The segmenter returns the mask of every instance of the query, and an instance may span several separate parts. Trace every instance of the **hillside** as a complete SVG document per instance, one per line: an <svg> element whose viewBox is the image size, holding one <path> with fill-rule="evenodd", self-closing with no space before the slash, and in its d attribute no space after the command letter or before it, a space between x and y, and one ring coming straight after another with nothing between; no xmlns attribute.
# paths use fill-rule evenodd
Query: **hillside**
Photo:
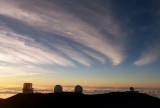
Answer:
<svg viewBox="0 0 160 108"><path fill-rule="evenodd" d="M160 108L160 99L150 96L146 94L138 93L116 92L114 92L105 94L93 95L89 95L73 93L63 92L65 93L59 93L37 94L18 94L9 98L4 100L0 100L0 108L57 108L55 107L64 108L75 108L79 107L84 108L127 108Z"/></svg>

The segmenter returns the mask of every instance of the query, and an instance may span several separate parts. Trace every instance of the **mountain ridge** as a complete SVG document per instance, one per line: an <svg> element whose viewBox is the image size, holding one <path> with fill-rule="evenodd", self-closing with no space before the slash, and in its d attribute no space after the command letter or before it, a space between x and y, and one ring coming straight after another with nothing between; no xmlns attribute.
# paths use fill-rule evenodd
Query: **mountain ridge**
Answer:
<svg viewBox="0 0 160 108"><path fill-rule="evenodd" d="M159 108L160 106L160 99L143 93L123 92L113 92L109 93L92 95L79 93L69 92L63 92L61 93L48 93L44 94L40 93L26 94L21 94L21 93L5 99L0 100L0 108L52 108L59 107L61 108L66 107L75 108L79 107L84 108L88 107L91 108L118 108L116 107L125 108L145 108Z"/></svg>

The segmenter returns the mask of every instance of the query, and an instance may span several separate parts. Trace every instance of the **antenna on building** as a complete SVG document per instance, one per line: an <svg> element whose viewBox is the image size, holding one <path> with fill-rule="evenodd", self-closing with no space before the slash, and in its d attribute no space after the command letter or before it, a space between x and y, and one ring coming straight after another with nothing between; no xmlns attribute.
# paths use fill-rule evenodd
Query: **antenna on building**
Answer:
<svg viewBox="0 0 160 108"><path fill-rule="evenodd" d="M28 94L33 93L32 83L24 83L23 88L23 92L24 94Z"/></svg>
<svg viewBox="0 0 160 108"><path fill-rule="evenodd" d="M82 93L83 91L83 87L79 85L76 85L75 88L75 93Z"/></svg>
<svg viewBox="0 0 160 108"><path fill-rule="evenodd" d="M59 93L63 92L63 89L61 85L56 85L54 89L54 93Z"/></svg>

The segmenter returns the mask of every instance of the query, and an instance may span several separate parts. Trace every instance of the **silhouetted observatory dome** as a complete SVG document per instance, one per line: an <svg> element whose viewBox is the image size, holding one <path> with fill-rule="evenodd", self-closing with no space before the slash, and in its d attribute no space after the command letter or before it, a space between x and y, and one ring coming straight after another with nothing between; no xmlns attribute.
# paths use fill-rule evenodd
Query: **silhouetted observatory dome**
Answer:
<svg viewBox="0 0 160 108"><path fill-rule="evenodd" d="M135 91L134 87L130 87L130 91Z"/></svg>
<svg viewBox="0 0 160 108"><path fill-rule="evenodd" d="M56 85L54 89L54 93L61 93L63 90L62 86L60 85Z"/></svg>
<svg viewBox="0 0 160 108"><path fill-rule="evenodd" d="M75 88L75 93L82 93L83 91L83 90L82 86L78 85L76 85Z"/></svg>

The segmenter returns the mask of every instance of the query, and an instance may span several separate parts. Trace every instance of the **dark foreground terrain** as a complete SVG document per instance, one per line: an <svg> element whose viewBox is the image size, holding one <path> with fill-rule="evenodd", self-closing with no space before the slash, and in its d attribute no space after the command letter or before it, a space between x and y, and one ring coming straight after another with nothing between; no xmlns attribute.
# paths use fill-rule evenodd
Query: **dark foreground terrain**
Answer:
<svg viewBox="0 0 160 108"><path fill-rule="evenodd" d="M78 107L85 108L160 108L160 99L150 96L146 94L138 93L118 92L109 93L105 94L95 95L88 95L73 93L69 93L63 92L65 93L59 93L37 94L39 93L33 94L18 94L14 96L7 99L0 99L0 108L80 108Z"/></svg>

